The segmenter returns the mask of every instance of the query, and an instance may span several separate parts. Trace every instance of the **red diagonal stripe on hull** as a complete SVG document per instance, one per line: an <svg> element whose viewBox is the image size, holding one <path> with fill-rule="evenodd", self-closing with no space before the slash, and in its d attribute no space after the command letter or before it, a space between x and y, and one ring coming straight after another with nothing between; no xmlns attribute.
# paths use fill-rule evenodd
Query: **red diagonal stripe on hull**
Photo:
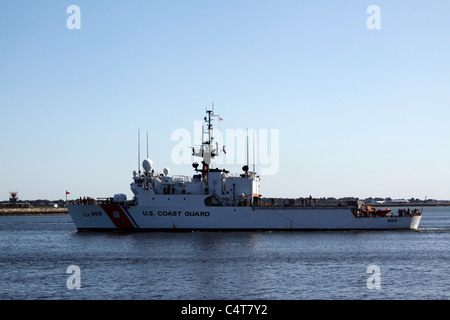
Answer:
<svg viewBox="0 0 450 320"><path fill-rule="evenodd" d="M117 205L101 205L101 207L106 213L110 219L118 229L131 229L135 228L134 226L121 207Z"/></svg>

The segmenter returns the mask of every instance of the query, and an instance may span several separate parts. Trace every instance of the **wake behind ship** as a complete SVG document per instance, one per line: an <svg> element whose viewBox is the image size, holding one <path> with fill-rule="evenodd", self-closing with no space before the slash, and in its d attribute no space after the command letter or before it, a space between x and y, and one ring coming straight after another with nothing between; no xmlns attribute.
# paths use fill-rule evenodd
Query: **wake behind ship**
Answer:
<svg viewBox="0 0 450 320"><path fill-rule="evenodd" d="M201 159L200 163L194 161L193 166L195 173L191 176L169 176L169 170L165 168L162 173L155 173L151 159L145 159L142 164L143 171L133 172L133 181L130 186L135 198L128 202L124 194L116 194L113 198L82 201L68 205L68 210L78 230L107 231L111 230L140 231L247 230L347 230L370 229L384 230L395 229L417 229L421 218L421 212L416 209L411 212L395 215L388 210L382 210L367 206L361 201L351 201L332 206L319 205L312 199L304 199L299 203L292 201L284 201L280 204L273 201L263 201L260 192L260 177L246 165L242 168L243 173L235 175L224 169L212 168L213 160L221 151L218 145L213 143L213 121L216 116L212 110L207 110L207 115L204 119L206 125L205 138L201 146L192 147L192 155Z"/></svg>

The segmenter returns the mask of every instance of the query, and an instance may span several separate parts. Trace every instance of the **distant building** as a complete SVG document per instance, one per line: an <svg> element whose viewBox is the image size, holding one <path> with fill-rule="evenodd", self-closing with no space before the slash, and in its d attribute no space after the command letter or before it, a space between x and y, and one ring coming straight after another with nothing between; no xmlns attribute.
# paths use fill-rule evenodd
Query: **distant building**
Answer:
<svg viewBox="0 0 450 320"><path fill-rule="evenodd" d="M409 200L401 199L391 199L390 202L397 203L409 203Z"/></svg>
<svg viewBox="0 0 450 320"><path fill-rule="evenodd" d="M11 192L10 190L10 198L9 196L10 203L14 204L17 203L18 197L18 191Z"/></svg>

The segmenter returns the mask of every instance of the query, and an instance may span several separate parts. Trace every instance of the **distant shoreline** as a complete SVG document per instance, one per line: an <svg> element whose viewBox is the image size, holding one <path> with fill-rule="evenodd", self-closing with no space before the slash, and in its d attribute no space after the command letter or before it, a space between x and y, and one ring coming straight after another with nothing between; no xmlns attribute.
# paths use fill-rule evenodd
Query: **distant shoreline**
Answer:
<svg viewBox="0 0 450 320"><path fill-rule="evenodd" d="M37 215L69 215L67 208L41 207L32 207L30 208L0 208L0 216L14 216ZM376 204L368 204L366 205L377 207L431 207L446 206L450 206L450 202L437 202L433 203L398 203ZM324 206L329 206L328 204ZM320 206L320 204L317 205Z"/></svg>

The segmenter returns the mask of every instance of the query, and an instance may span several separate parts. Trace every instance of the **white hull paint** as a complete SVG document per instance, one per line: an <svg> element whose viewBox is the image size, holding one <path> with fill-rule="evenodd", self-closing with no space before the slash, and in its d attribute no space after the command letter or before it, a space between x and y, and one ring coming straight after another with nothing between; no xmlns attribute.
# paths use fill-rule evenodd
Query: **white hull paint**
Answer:
<svg viewBox="0 0 450 320"><path fill-rule="evenodd" d="M127 207L116 205L69 205L69 211L78 230L94 230L98 231L117 230L135 231L156 230L166 231L217 230L363 230L384 230L417 229L422 216L392 217L354 217L350 207L335 208L321 207L300 208L232 207L213 207L187 208L183 206L171 206L169 211L166 206L137 206Z"/></svg>

